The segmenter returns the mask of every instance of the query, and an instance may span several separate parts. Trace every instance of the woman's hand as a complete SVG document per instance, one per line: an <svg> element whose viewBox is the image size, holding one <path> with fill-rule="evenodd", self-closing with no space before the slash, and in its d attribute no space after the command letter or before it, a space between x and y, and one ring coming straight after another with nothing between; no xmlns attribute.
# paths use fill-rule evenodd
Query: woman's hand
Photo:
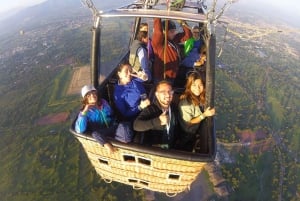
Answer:
<svg viewBox="0 0 300 201"><path fill-rule="evenodd" d="M144 81L147 81L148 79L148 78L147 74L143 71L139 71L138 73L137 71L137 77Z"/></svg>
<svg viewBox="0 0 300 201"><path fill-rule="evenodd" d="M215 115L215 109L213 108L208 107L204 112L203 114L206 118L207 117Z"/></svg>
<svg viewBox="0 0 300 201"><path fill-rule="evenodd" d="M116 150L116 149L112 144L108 142L109 143L105 143L104 146L110 153L111 154L115 152Z"/></svg>
<svg viewBox="0 0 300 201"><path fill-rule="evenodd" d="M95 106L96 105L86 104L83 110L82 109L82 113L86 113L89 109Z"/></svg>
<svg viewBox="0 0 300 201"><path fill-rule="evenodd" d="M206 56L204 55L205 56L201 56L199 60L197 60L194 64L194 66L202 66L206 61Z"/></svg>

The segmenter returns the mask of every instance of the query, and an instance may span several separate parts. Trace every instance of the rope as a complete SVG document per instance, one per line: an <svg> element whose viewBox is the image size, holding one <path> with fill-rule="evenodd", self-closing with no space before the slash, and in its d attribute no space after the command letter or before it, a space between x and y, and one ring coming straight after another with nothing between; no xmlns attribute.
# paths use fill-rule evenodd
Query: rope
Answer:
<svg viewBox="0 0 300 201"><path fill-rule="evenodd" d="M230 5L238 1L236 0L230 0L226 2L225 3L222 8L218 15L216 16L214 20L216 20L216 21L222 16L223 16L224 13L226 9L228 9Z"/></svg>
<svg viewBox="0 0 300 201"><path fill-rule="evenodd" d="M103 118L105 124L108 129L109 127L108 123L102 111L100 111L100 113Z"/></svg>
<svg viewBox="0 0 300 201"><path fill-rule="evenodd" d="M227 24L225 31L222 44L221 45L219 52L217 56L218 57L220 57L223 51L223 48L226 41L226 37L228 32L228 26Z"/></svg>
<svg viewBox="0 0 300 201"><path fill-rule="evenodd" d="M81 0L81 3L85 6L89 8L92 12L94 16L96 15L98 11L97 10L95 6L94 5L92 0Z"/></svg>
<svg viewBox="0 0 300 201"><path fill-rule="evenodd" d="M170 0L166 0L167 7L167 11L170 11Z"/></svg>
<svg viewBox="0 0 300 201"><path fill-rule="evenodd" d="M103 109L103 102L101 106L102 108L99 108L100 112L101 115L107 128L109 128L109 125L105 116L103 113L102 109Z"/></svg>
<svg viewBox="0 0 300 201"><path fill-rule="evenodd" d="M165 32L164 36L165 34L164 45L164 71L163 78L166 79L166 73L165 75L166 67L166 56L167 52L166 54L167 50L166 52L168 40L167 36L168 24L168 20L165 20Z"/></svg>
<svg viewBox="0 0 300 201"><path fill-rule="evenodd" d="M164 36L165 34L164 45L164 68L163 73L164 71L163 78L166 79L166 73L165 75L166 67L166 50L168 42L167 34L168 28L168 20L165 20L165 32ZM170 9L170 0L166 0L167 7L167 11L171 10Z"/></svg>
<svg viewBox="0 0 300 201"><path fill-rule="evenodd" d="M84 6L90 9L92 13L93 16L94 26L93 28L98 28L98 27L101 22L100 23L101 18L100 20L99 15L97 8L94 5L92 0L81 0L81 2L83 5Z"/></svg>
<svg viewBox="0 0 300 201"><path fill-rule="evenodd" d="M109 184L110 183L112 183L113 179L109 178L110 179L106 178L103 178L104 181Z"/></svg>
<svg viewBox="0 0 300 201"><path fill-rule="evenodd" d="M216 14L217 0L214 0L212 4L211 8L206 15L208 20L212 23L216 23L221 16L223 16L223 15L226 9L227 10L230 6L230 5L238 1L239 0L228 0L224 3L219 12L219 13Z"/></svg>
<svg viewBox="0 0 300 201"><path fill-rule="evenodd" d="M170 197L174 197L178 194L174 192L175 193L170 193L166 192L166 196Z"/></svg>

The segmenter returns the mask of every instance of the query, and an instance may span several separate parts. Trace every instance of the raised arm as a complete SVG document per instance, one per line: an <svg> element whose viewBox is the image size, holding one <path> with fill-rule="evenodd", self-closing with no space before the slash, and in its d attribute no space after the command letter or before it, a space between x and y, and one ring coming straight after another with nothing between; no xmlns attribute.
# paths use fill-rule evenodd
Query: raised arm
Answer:
<svg viewBox="0 0 300 201"><path fill-rule="evenodd" d="M164 36L162 28L162 23L160 18L154 18L154 22L153 27L154 29L152 37L152 47L155 53L156 51L157 53L157 47L163 46Z"/></svg>
<svg viewBox="0 0 300 201"><path fill-rule="evenodd" d="M187 40L192 37L192 33L190 29L186 23L181 23L182 29L183 27L183 32L177 33L174 39L175 42L178 43L183 42Z"/></svg>

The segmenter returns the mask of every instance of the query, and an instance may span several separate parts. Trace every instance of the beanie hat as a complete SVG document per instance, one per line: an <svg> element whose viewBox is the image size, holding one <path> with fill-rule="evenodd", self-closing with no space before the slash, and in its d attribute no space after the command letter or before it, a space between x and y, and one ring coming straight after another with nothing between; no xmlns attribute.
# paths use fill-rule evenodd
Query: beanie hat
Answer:
<svg viewBox="0 0 300 201"><path fill-rule="evenodd" d="M168 24L168 30L175 29L176 29L176 25L173 21L169 20L167 20ZM162 27L164 31L166 27L165 28L166 23L165 25L166 21L163 21L162 23Z"/></svg>
<svg viewBox="0 0 300 201"><path fill-rule="evenodd" d="M200 29L199 26L195 25L192 27L192 30L196 29Z"/></svg>

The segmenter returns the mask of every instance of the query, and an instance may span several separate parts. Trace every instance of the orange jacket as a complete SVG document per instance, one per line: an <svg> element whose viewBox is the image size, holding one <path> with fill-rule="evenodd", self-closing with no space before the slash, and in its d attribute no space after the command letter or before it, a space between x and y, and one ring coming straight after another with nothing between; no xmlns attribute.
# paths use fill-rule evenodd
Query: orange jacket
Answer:
<svg viewBox="0 0 300 201"><path fill-rule="evenodd" d="M165 36L163 32L161 19L159 18L155 18L154 21L154 30L152 38L152 43L154 55L153 74L155 80L160 80L164 79L164 74L166 79L173 79L176 77L179 66L180 58L180 50L177 45L180 41L181 42L185 41L191 37L192 37L192 33L188 27L184 26L183 27L184 32L178 33L176 35L173 41L168 41L166 49L166 53L164 53L164 51L165 41L164 43ZM166 54L165 58L165 62L164 59L164 54Z"/></svg>

